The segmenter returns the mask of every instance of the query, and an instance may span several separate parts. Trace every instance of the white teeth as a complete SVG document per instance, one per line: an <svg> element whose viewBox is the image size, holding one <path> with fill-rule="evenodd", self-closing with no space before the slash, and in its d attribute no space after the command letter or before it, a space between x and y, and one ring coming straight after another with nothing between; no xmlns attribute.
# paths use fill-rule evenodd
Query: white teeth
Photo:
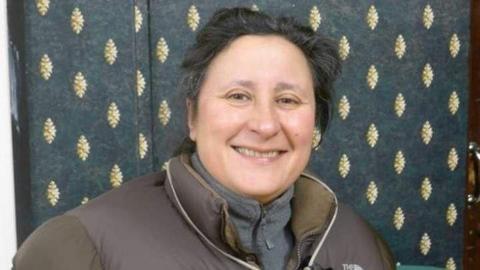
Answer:
<svg viewBox="0 0 480 270"><path fill-rule="evenodd" d="M236 150L240 153L250 157L261 158L271 158L275 157L279 155L279 151L260 152L259 152L249 149L241 147L236 147Z"/></svg>

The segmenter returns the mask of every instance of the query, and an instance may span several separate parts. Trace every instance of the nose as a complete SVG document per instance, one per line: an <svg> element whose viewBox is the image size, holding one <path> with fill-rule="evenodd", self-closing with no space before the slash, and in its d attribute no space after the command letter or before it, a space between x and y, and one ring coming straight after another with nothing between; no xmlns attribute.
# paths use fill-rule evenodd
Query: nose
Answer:
<svg viewBox="0 0 480 270"><path fill-rule="evenodd" d="M259 102L253 106L251 115L248 124L249 130L254 133L265 139L275 136L279 132L281 128L279 116L274 107L274 105L267 102Z"/></svg>

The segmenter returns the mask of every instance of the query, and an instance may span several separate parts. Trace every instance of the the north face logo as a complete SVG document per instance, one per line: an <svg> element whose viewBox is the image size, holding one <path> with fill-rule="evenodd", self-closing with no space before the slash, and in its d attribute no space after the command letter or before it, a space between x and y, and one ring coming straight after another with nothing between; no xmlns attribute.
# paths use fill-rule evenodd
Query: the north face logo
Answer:
<svg viewBox="0 0 480 270"><path fill-rule="evenodd" d="M342 264L343 268L343 270L362 270L364 269L360 266L356 264Z"/></svg>

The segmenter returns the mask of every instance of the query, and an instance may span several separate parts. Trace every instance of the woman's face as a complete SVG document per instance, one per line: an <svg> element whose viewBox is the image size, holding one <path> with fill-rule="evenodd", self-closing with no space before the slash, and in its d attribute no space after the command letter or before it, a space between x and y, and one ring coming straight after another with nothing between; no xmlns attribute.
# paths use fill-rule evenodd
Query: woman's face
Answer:
<svg viewBox="0 0 480 270"><path fill-rule="evenodd" d="M200 90L196 113L189 103L189 120L190 138L196 142L198 155L206 168L218 181L231 190L246 197L253 198L262 203L267 203L283 193L299 176L306 166L310 156L315 117L315 102L311 72L306 59L301 50L292 43L281 37L271 35L265 36L248 35L236 39L215 57L208 68L206 77Z"/></svg>

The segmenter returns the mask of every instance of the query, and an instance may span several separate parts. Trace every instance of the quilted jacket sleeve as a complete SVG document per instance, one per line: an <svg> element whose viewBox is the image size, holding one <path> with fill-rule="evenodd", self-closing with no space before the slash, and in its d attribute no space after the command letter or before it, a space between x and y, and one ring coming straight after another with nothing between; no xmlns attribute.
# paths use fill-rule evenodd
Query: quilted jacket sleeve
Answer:
<svg viewBox="0 0 480 270"><path fill-rule="evenodd" d="M13 270L29 270L33 269L42 270L63 270L67 269L74 270L102 270L100 259L96 249L83 226L77 218L72 216L64 215L52 219L41 226L31 234L19 249L13 260Z"/></svg>

